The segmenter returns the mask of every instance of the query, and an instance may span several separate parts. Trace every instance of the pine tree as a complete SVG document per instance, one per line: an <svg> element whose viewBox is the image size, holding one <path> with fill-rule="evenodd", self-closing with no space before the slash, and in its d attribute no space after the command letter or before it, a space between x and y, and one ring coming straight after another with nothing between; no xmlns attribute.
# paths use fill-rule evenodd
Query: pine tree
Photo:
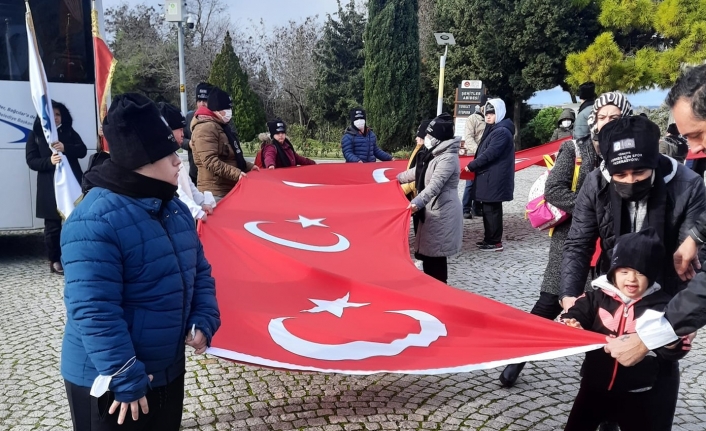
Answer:
<svg viewBox="0 0 706 431"><path fill-rule="evenodd" d="M599 21L604 30L586 50L569 55L565 63L570 74L567 81L575 87L586 81L594 81L599 92L617 90L631 93L653 88L655 85L669 88L680 74L682 65L700 63L706 60L706 1L702 0L601 0Z"/></svg>
<svg viewBox="0 0 706 431"><path fill-rule="evenodd" d="M380 145L388 150L404 147L411 143L412 132L416 126L416 114L418 110L420 75L418 20L417 12L418 0L369 0L368 5L368 21L365 33L364 106L367 110L367 122L375 131Z"/></svg>
<svg viewBox="0 0 706 431"><path fill-rule="evenodd" d="M234 51L231 36L227 31L222 49L213 62L209 78L210 83L220 88L231 96L233 103L233 117L237 130L242 141L249 141L255 138L258 133L264 131L266 126L266 121L263 107L259 99L250 86L247 75L240 65L240 61Z"/></svg>
<svg viewBox="0 0 706 431"><path fill-rule="evenodd" d="M318 42L315 54L316 69L316 85L310 95L311 99L312 112L316 120L331 123L343 127L347 124L349 110L363 104L363 91L364 87L363 68L365 64L363 38L366 20L365 15L356 11L355 6L355 0L351 0L344 8L338 0L338 10L336 19L329 15L325 24L322 39Z"/></svg>

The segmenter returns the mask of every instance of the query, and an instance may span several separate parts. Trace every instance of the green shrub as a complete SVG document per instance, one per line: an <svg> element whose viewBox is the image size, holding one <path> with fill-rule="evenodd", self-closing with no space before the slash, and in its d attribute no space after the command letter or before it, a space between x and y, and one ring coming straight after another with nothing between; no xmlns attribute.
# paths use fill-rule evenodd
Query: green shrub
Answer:
<svg viewBox="0 0 706 431"><path fill-rule="evenodd" d="M562 112L562 108L552 107L541 109L539 112L532 120L528 122L525 128L521 131L522 137L523 148L528 148L532 146L543 144L548 142L557 126L558 120ZM534 145L526 145L525 140L533 141Z"/></svg>

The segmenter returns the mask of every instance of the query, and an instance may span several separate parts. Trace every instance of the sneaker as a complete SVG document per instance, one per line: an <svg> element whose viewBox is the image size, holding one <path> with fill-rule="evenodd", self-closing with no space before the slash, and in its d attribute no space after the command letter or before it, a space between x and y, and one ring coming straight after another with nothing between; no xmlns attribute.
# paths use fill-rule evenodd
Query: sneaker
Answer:
<svg viewBox="0 0 706 431"><path fill-rule="evenodd" d="M463 213L463 218L466 219L472 219L473 217L471 213L470 212L468 213Z"/></svg>
<svg viewBox="0 0 706 431"><path fill-rule="evenodd" d="M475 245L480 248L481 247L482 247L488 244L484 241L478 241L480 242L476 242Z"/></svg>
<svg viewBox="0 0 706 431"><path fill-rule="evenodd" d="M503 251L504 249L502 243L497 243L499 244L485 244L481 246L478 247L482 251Z"/></svg>

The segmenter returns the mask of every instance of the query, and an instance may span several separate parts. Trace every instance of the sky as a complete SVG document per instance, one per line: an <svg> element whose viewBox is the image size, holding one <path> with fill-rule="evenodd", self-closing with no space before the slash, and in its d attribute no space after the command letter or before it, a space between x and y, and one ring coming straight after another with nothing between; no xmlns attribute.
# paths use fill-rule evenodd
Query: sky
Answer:
<svg viewBox="0 0 706 431"><path fill-rule="evenodd" d="M232 21L237 24L247 25L250 19L258 23L261 18L268 24L282 25L291 20L299 21L299 19L318 14L321 19L325 19L326 13L333 13L337 11L337 0L221 0L228 6ZM133 5L143 3L151 6L164 8L167 0L102 0L104 9L126 3ZM193 0L185 0L188 5Z"/></svg>
<svg viewBox="0 0 706 431"><path fill-rule="evenodd" d="M326 14L331 14L337 11L337 4L335 0L222 0L228 7L232 20L236 25L249 26L249 21L259 22L262 18L267 25L284 25L290 20L298 21L309 16L318 14L321 20L325 19ZM535 105L559 105L572 102L569 95L558 87L552 90L540 91L527 101ZM628 96L633 106L660 106L666 97L667 90L654 90ZM104 9L126 3L133 5L144 3L151 6L164 8L167 0L102 0ZM187 4L191 0L186 0Z"/></svg>

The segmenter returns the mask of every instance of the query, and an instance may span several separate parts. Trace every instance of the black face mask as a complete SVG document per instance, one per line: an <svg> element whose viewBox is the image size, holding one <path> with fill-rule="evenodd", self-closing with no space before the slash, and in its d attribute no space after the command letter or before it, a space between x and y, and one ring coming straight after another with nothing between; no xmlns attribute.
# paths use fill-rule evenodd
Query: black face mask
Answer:
<svg viewBox="0 0 706 431"><path fill-rule="evenodd" d="M652 188L652 176L651 176L643 180L633 183L624 183L612 181L613 186L617 194L624 200L636 202L640 201L648 196Z"/></svg>

